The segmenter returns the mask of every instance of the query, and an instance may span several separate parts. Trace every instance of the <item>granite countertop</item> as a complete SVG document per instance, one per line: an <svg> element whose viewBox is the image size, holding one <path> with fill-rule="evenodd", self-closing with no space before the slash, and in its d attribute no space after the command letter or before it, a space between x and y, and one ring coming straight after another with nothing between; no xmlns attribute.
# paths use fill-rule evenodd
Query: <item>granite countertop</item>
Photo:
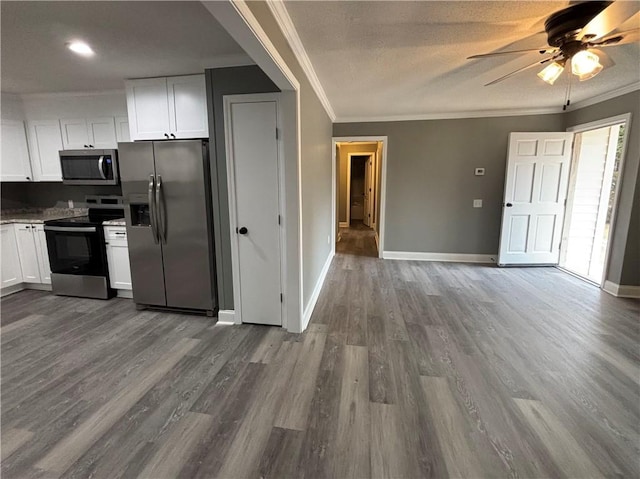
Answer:
<svg viewBox="0 0 640 479"><path fill-rule="evenodd" d="M62 208L30 209L22 209L4 210L0 211L0 224L23 223L44 223L44 221L66 218L70 217L87 215L89 211L85 208Z"/></svg>
<svg viewBox="0 0 640 479"><path fill-rule="evenodd" d="M126 226L126 223L125 218L118 218L120 219L116 219L103 221L102 225L105 226Z"/></svg>

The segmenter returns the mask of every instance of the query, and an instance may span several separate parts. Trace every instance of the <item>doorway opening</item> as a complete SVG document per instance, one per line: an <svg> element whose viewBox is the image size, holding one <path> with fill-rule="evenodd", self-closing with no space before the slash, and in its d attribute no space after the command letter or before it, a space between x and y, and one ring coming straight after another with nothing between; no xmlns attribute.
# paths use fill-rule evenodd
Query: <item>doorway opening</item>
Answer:
<svg viewBox="0 0 640 479"><path fill-rule="evenodd" d="M601 286L606 279L611 235L615 219L618 192L620 188L628 119L627 115L575 127L574 145L560 255L559 266L571 273Z"/></svg>
<svg viewBox="0 0 640 479"><path fill-rule="evenodd" d="M383 210L382 206L383 158L384 144L382 139L365 139L366 141L335 141L335 190L334 199L336 207L335 236L337 253L352 254L364 256L379 257L381 249L382 217Z"/></svg>

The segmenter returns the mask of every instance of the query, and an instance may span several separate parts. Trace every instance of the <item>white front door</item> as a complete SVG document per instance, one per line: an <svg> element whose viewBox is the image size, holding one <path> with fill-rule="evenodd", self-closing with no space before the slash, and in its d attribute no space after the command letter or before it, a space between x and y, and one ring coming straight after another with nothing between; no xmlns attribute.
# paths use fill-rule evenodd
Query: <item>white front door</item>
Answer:
<svg viewBox="0 0 640 479"><path fill-rule="evenodd" d="M573 133L557 132L539 132L534 133L510 133L498 262L499 265L556 265L559 259L560 242L567 190Z"/></svg>
<svg viewBox="0 0 640 479"><path fill-rule="evenodd" d="M279 156L277 135L278 115L278 94L272 94L225 97L225 120L231 232L234 281L234 304L236 321L274 325L282 325L281 253L279 191Z"/></svg>
<svg viewBox="0 0 640 479"><path fill-rule="evenodd" d="M365 162L365 171L364 194L364 210L363 221L366 226L371 226L371 216L372 210L371 206L372 192L372 157L370 156Z"/></svg>

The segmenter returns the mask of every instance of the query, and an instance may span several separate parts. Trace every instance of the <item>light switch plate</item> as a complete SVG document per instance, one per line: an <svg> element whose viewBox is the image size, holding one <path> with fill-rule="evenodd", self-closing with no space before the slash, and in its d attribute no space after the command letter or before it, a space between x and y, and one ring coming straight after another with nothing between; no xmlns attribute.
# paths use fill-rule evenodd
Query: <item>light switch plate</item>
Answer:
<svg viewBox="0 0 640 479"><path fill-rule="evenodd" d="M485 173L485 168L475 168L475 175L478 176L483 176Z"/></svg>
<svg viewBox="0 0 640 479"><path fill-rule="evenodd" d="M473 202L473 207L476 208L482 208L483 199L474 199Z"/></svg>

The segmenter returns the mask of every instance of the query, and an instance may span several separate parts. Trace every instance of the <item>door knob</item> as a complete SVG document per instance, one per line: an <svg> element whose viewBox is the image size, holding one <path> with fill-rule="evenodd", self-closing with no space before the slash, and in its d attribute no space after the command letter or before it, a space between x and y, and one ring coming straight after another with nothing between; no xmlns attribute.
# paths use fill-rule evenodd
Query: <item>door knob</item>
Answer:
<svg viewBox="0 0 640 479"><path fill-rule="evenodd" d="M238 229L237 228L237 232L240 234L245 235L248 233L248 229L246 227L242 227Z"/></svg>
<svg viewBox="0 0 640 479"><path fill-rule="evenodd" d="M514 205L511 203L506 203L505 207L506 206L507 207L511 207Z"/></svg>

